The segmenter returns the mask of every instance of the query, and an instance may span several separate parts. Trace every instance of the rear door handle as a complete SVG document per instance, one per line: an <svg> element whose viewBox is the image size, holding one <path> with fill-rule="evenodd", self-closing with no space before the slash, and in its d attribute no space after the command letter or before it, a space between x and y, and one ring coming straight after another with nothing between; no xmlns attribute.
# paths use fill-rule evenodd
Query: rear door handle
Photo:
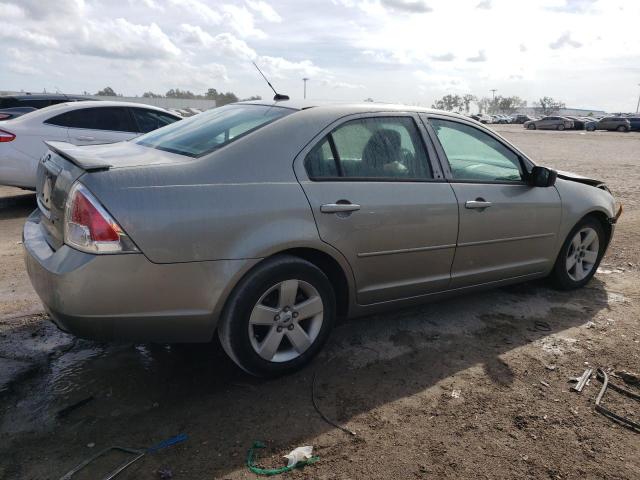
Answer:
<svg viewBox="0 0 640 480"><path fill-rule="evenodd" d="M470 209L482 209L490 207L492 204L492 202L486 201L482 199L475 199L477 200L467 201L465 204L465 208Z"/></svg>
<svg viewBox="0 0 640 480"><path fill-rule="evenodd" d="M331 204L327 204L321 205L320 210L323 213L332 213L351 212L355 211L360 210L361 206L357 204L347 203L335 203Z"/></svg>

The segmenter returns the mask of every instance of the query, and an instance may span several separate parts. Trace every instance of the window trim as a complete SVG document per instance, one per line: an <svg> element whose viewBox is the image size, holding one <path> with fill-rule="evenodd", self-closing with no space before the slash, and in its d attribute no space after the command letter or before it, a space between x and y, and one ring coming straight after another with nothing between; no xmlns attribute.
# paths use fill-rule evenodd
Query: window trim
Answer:
<svg viewBox="0 0 640 480"><path fill-rule="evenodd" d="M436 154L429 142L422 127L418 112L394 111L382 111L353 114L342 117L333 122L312 139L307 146L300 153L302 170L310 182L348 182L391 183L395 182L408 183L428 183L445 181L439 168L435 168L437 164ZM326 139L328 140L332 151L338 172L343 175L342 167L332 133L340 128L345 124L350 122L371 118L408 118L412 120L416 129L417 137L424 151L426 158L425 166L430 170L431 178L374 177L311 177L306 164L308 153Z"/></svg>
<svg viewBox="0 0 640 480"><path fill-rule="evenodd" d="M445 174L446 181L450 183L482 184L513 185L527 185L527 178L535 164L525 155L512 145L489 129L483 126L481 127L476 124L457 117L438 114L421 113L420 118L424 122L430 137L436 148L438 155L438 159ZM499 143L518 158L522 172L525 178L518 181L494 180L464 179L459 179L454 177L449 164L448 158L433 127L430 122L430 119L448 121L474 128L486 134Z"/></svg>

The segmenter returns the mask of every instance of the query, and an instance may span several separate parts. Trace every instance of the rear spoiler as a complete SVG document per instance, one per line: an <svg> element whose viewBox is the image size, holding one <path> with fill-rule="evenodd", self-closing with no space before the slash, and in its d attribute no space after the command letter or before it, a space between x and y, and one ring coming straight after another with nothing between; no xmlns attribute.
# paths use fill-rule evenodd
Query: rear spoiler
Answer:
<svg viewBox="0 0 640 480"><path fill-rule="evenodd" d="M70 143L57 141L47 141L43 142L48 146L49 149L56 153L77 166L82 168L87 171L92 171L109 169L112 165L104 160L92 154L81 146L77 146Z"/></svg>

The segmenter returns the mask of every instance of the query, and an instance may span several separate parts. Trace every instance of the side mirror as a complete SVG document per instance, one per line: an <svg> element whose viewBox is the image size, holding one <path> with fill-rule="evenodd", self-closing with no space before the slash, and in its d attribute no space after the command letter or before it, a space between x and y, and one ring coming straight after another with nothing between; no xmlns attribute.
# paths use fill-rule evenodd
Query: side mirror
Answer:
<svg viewBox="0 0 640 480"><path fill-rule="evenodd" d="M534 166L528 177L528 183L530 186L541 187L550 187L554 185L556 181L557 177L557 173L555 170L540 166Z"/></svg>

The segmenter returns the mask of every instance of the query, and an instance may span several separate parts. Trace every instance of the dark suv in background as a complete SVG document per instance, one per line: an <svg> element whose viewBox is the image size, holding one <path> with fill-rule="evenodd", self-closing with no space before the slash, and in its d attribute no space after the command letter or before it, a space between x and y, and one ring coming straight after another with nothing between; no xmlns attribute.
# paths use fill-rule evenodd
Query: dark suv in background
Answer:
<svg viewBox="0 0 640 480"><path fill-rule="evenodd" d="M586 129L590 131L597 130L602 130L615 131L626 132L630 131L631 127L630 121L624 117L604 117L598 121L596 125L588 125Z"/></svg>
<svg viewBox="0 0 640 480"><path fill-rule="evenodd" d="M0 96L0 120L8 120L38 109L65 102L88 100L90 98L79 96L72 96L61 94L27 94Z"/></svg>

